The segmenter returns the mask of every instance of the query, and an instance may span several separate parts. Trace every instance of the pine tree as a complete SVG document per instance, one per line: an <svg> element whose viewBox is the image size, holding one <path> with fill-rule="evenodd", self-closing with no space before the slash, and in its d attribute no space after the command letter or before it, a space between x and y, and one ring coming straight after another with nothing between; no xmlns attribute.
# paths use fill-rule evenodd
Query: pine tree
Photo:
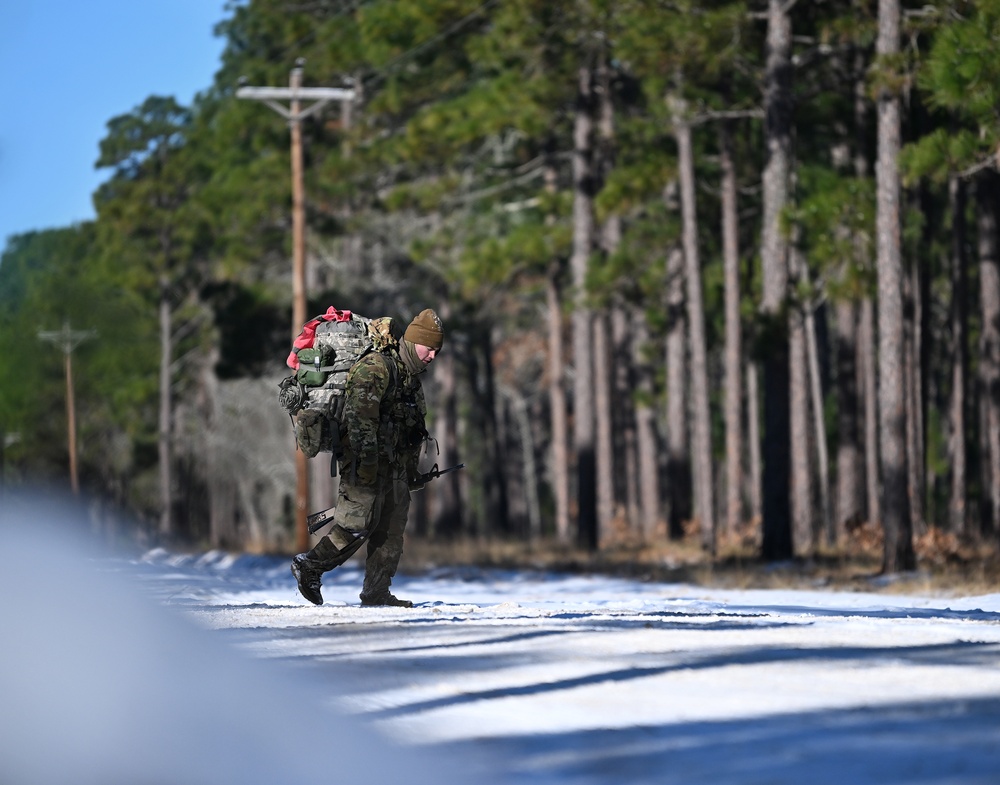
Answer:
<svg viewBox="0 0 1000 785"><path fill-rule="evenodd" d="M117 255L118 273L134 287L142 291L156 307L160 339L158 443L158 464L160 493L159 536L168 540L176 535L173 511L173 399L176 315L199 279L191 257L196 257L201 223L192 195L196 181L183 147L191 120L191 113L171 98L151 97L130 113L113 118L108 123L108 134L102 141L98 167L113 169L112 178L100 188L95 200L106 253Z"/></svg>
<svg viewBox="0 0 1000 785"><path fill-rule="evenodd" d="M884 76L877 95L878 151L876 167L877 197L876 237L877 243L879 401L881 463L883 488L881 509L885 541L883 568L888 573L912 569L915 563L911 532L906 445L906 394L904 370L904 318L902 306L903 282L900 237L900 185L898 165L901 128L899 85L893 81L893 64L900 51L900 5L898 0L879 0L877 52Z"/></svg>

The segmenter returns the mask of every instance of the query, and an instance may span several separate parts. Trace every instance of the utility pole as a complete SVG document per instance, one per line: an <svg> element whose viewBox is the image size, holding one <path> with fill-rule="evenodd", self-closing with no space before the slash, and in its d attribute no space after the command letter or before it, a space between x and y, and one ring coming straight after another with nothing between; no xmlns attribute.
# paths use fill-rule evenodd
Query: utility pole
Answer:
<svg viewBox="0 0 1000 785"><path fill-rule="evenodd" d="M242 86L235 91L237 98L261 101L287 119L291 132L291 145L293 252L293 299L292 338L296 337L306 320L306 292L305 219L301 124L302 119L317 113L330 101L352 101L355 95L354 90L341 88L305 88L301 86L304 61L300 57L291 71L288 88ZM296 524L297 547L303 551L308 549L309 537L306 521L309 501L309 485L307 459L301 450L296 449ZM311 101L304 109L302 101ZM288 100L289 106L279 102Z"/></svg>
<svg viewBox="0 0 1000 785"><path fill-rule="evenodd" d="M79 491L76 438L76 426L73 377L72 372L72 352L84 341L97 335L95 330L72 330L67 319L60 331L39 331L37 335L39 339L52 343L61 349L64 354L64 359L66 386L68 444L70 477L72 493L78 495Z"/></svg>

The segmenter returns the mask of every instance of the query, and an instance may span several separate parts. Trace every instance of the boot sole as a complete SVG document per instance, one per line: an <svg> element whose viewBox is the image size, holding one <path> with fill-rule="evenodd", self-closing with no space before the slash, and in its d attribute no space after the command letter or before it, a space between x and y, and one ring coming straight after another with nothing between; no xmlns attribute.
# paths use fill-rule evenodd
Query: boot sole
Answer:
<svg viewBox="0 0 1000 785"><path fill-rule="evenodd" d="M361 607L393 607L410 608L414 607L413 603L409 601L388 603L370 602L361 601Z"/></svg>
<svg viewBox="0 0 1000 785"><path fill-rule="evenodd" d="M317 593L315 600L307 590L303 588L301 577L301 572L297 563L293 561L290 569L296 581L299 593L308 601L318 606L323 604L323 599L321 595Z"/></svg>

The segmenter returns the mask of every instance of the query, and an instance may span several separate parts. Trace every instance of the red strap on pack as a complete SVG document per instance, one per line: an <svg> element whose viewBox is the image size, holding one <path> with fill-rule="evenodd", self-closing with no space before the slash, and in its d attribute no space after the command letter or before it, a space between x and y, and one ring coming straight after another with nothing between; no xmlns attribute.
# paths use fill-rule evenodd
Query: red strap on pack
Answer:
<svg viewBox="0 0 1000 785"><path fill-rule="evenodd" d="M298 350L305 348L312 348L314 344L316 329L321 322L328 321L344 322L351 320L351 310L339 310L330 305L326 313L307 322L297 337L293 340L293 348L286 361L286 365L293 370L299 370Z"/></svg>

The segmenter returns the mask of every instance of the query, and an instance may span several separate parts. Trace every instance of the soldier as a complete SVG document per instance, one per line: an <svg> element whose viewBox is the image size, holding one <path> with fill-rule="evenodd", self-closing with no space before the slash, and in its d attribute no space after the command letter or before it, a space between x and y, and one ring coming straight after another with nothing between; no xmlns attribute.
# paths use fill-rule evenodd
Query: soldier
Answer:
<svg viewBox="0 0 1000 785"><path fill-rule="evenodd" d="M413 602L397 598L388 591L401 556L411 490L419 486L418 455L426 436L425 419L426 410L420 378L443 345L443 326L435 311L426 309L413 319L399 339L390 317L373 320L371 327L377 350L362 357L349 371L340 436L344 451L339 460L340 488L331 531L308 552L294 556L291 567L301 594L313 604L322 605L321 580L323 573L341 565L367 541L364 584L360 596L362 605L412 607Z"/></svg>

